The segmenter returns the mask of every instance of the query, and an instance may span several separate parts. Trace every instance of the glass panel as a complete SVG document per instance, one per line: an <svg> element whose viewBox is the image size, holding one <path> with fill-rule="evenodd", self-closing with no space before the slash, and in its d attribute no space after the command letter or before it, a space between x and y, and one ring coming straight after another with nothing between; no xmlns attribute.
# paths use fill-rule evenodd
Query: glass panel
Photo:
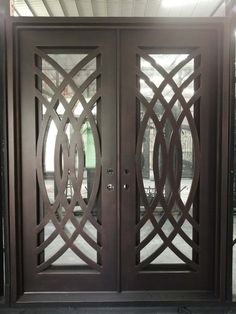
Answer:
<svg viewBox="0 0 236 314"><path fill-rule="evenodd" d="M151 256L162 244L163 242L159 236L157 235L155 235L149 242L149 244L142 249L140 253L140 262L144 261L147 257Z"/></svg>
<svg viewBox="0 0 236 314"><path fill-rule="evenodd" d="M149 54L149 55L154 61L157 65L161 67L168 73L175 69L178 64L184 60L190 55L187 54ZM177 77L183 78L181 77L186 76L185 73L188 72L186 73L192 72L191 66L190 65L190 69L186 71L186 68L188 68L188 64L181 68L181 71L175 74L174 76L174 81L176 81L175 77L176 78Z"/></svg>
<svg viewBox="0 0 236 314"><path fill-rule="evenodd" d="M150 102L153 97L154 93L153 91L143 79L140 79L140 88L141 94L145 97L148 102Z"/></svg>
<svg viewBox="0 0 236 314"><path fill-rule="evenodd" d="M148 220L143 226L140 230L140 241L142 242L154 229L154 228L151 222Z"/></svg>
<svg viewBox="0 0 236 314"><path fill-rule="evenodd" d="M55 255L59 249L61 249L65 243L61 236L60 235L56 235L58 236L48 245L46 250L45 251L44 255L45 261L47 261Z"/></svg>
<svg viewBox="0 0 236 314"><path fill-rule="evenodd" d="M97 66L97 62L96 58L94 58L89 61L82 67L80 71L77 72L73 79L74 79L75 83L79 86L81 86L84 81L96 70ZM86 77L84 77L83 72L85 72L89 75Z"/></svg>
<svg viewBox="0 0 236 314"><path fill-rule="evenodd" d="M184 264L184 263L171 249L167 248L150 264L154 265L163 264Z"/></svg>
<svg viewBox="0 0 236 314"><path fill-rule="evenodd" d="M163 90L162 93L162 94L165 100L165 101L170 102L170 101L172 98L174 94L174 92L172 88L168 83Z"/></svg>
<svg viewBox="0 0 236 314"><path fill-rule="evenodd" d="M49 221L45 227L45 239L46 241L48 237L49 238L53 233L53 231L54 233L56 229L52 221L50 219Z"/></svg>
<svg viewBox="0 0 236 314"><path fill-rule="evenodd" d="M62 70L67 72L68 73L82 60L88 55L86 54L74 54L70 53L72 54L48 54L48 56L54 60L61 68Z"/></svg>
<svg viewBox="0 0 236 314"><path fill-rule="evenodd" d="M182 200L185 205L187 202L191 187L194 171L194 160L193 162L194 150L192 136L190 128L187 119L184 119L184 120L181 126L181 133L180 137L182 150L183 163L181 181L180 191L181 191L180 195Z"/></svg>
<svg viewBox="0 0 236 314"><path fill-rule="evenodd" d="M41 269L45 269L49 266L77 266L96 267L94 263L101 265L101 260L98 249L101 237L97 229L97 220L101 221L98 193L99 187L98 180L100 180L98 126L98 103L94 102L87 107L87 103L97 93L99 84L100 74L90 77L97 69L98 57L90 59L88 54L47 54L43 57L36 57L38 68L43 75L37 74L36 86L43 97L38 96L37 102L39 117L39 130L37 152L39 161L42 152L42 164L38 163L37 168L40 198L39 226L45 225L40 231L38 236L39 264ZM72 237L73 243L69 242ZM87 56L88 62L85 62Z"/></svg>
<svg viewBox="0 0 236 314"><path fill-rule="evenodd" d="M187 86L189 87L184 88L182 92L183 97L184 97L187 102L191 99L194 94L194 83L193 81Z"/></svg>
<svg viewBox="0 0 236 314"><path fill-rule="evenodd" d="M54 156L55 148L57 133L57 129L55 124L53 120L51 120L48 125L48 127L44 141L45 141L44 146L44 154L43 158L44 158L43 162L44 178L45 185L49 200L51 204L54 202L55 198L54 173Z"/></svg>
<svg viewBox="0 0 236 314"><path fill-rule="evenodd" d="M95 80L84 90L83 95L86 100L86 102L89 102L94 95L96 94L96 90L97 84L96 80Z"/></svg>
<svg viewBox="0 0 236 314"><path fill-rule="evenodd" d="M149 119L145 132L143 139L142 148L142 175L144 188L147 199L150 204L154 198L156 194L153 169L153 157L154 143L156 135L156 129L151 119Z"/></svg>
<svg viewBox="0 0 236 314"><path fill-rule="evenodd" d="M197 143L193 144L193 132L197 133L194 121L194 111L195 105L189 105L189 101L195 93L193 76L194 70L194 59L188 54L149 54L145 51L139 60L138 67L157 88L156 93L151 89L146 88L147 82L141 77L138 86L140 93L150 102L155 96L157 100L152 108L152 112L147 113L144 105L138 102L139 108L139 130L137 140L137 160L141 160L136 167L141 169L142 183L137 176L137 183L140 197L137 218L139 222L146 218L145 213L149 215L149 219L139 231L137 238L137 245L145 239L150 239L140 252L137 263L141 263L148 259L149 265L172 264L182 264L188 267L192 266L195 240L193 226L190 222L193 217L194 195L189 199L192 187L194 177L198 175L195 166L195 147ZM191 115L191 128L189 117L185 115L187 110ZM174 94L181 87L181 94ZM171 236L171 246L168 245L168 240ZM190 265L186 265L186 258L189 259ZM154 217L157 225L151 222ZM160 250L161 244L167 247ZM164 100L158 96L162 94ZM187 220L187 216L192 217ZM176 249L179 253L175 254Z"/></svg>
<svg viewBox="0 0 236 314"><path fill-rule="evenodd" d="M85 121L85 122L82 127L81 133L82 133L83 144L84 150L84 159L85 157L84 169L83 182L81 190L81 194L84 200L86 200L86 204L88 201L92 191L95 172L96 160L96 156L94 139L89 121Z"/></svg>
<svg viewBox="0 0 236 314"><path fill-rule="evenodd" d="M148 77L152 77L152 81L158 88L162 82L163 82L164 78L159 72L152 67L150 66L150 62L146 61L144 58L140 58L140 64L142 72ZM142 89L141 91L142 95L144 91Z"/></svg>
<svg viewBox="0 0 236 314"><path fill-rule="evenodd" d="M67 266L82 265L86 265L86 264L82 259L78 257L78 255L74 253L71 249L67 249L66 252L61 255L53 264L55 266Z"/></svg>

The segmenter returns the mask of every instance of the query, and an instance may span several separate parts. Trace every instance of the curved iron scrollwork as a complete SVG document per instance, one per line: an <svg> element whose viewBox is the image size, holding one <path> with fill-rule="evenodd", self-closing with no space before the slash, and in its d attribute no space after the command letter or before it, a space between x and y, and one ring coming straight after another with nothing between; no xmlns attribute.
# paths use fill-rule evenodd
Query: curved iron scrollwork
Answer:
<svg viewBox="0 0 236 314"><path fill-rule="evenodd" d="M201 95L200 76L201 78L200 50L196 49L187 54L178 62L168 69L156 60L153 56L143 49L137 49L137 57L138 63L136 68L137 82L136 96L138 105L140 109L140 123L137 137L136 158L136 168L138 189L143 210L136 224L137 242L136 251L137 257L136 268L139 272L151 264L158 264L154 261L166 250L172 251L181 263L187 265L190 269L195 270L199 269L198 259L192 256L198 256L200 247L198 242L199 224L193 213L193 206L196 196L199 182L200 162L200 146L198 132L194 115L198 108ZM191 139L192 176L188 188L188 194L183 197L182 192L184 188L181 183L183 172L183 144L181 140L181 132L183 128L183 124L187 125L188 135ZM153 150L152 155L147 157L153 165L153 174L154 188L145 186L143 168L143 146L146 140L146 133L149 134L151 129L155 130L153 137ZM176 78L179 72L191 62L192 71L179 82ZM174 243L177 237L185 244L191 248L191 254L186 254ZM155 238L155 242L151 252L142 255L142 251L146 249ZM191 97L184 97L184 91L191 85L192 91ZM149 223L149 231L140 236L142 228ZM186 221L191 227L191 231L187 232L182 228ZM149 97L141 90L143 85L148 92ZM164 227L167 223L171 228L167 233ZM143 61L147 66L147 72L141 65ZM150 71L156 74L157 79L150 76ZM178 103L178 114L173 108ZM166 264L176 263L169 260ZM178 218L174 213L178 211ZM148 192L152 191L151 198Z"/></svg>
<svg viewBox="0 0 236 314"><path fill-rule="evenodd" d="M65 69L55 57L36 47L35 52L35 72L36 80L35 97L40 119L39 120L37 146L37 177L42 207L37 227L37 232L40 239L37 249L37 254L44 257L39 259L37 271L42 272L62 257L65 252L70 252L68 256L74 254L82 264L100 272L102 267L101 222L97 215L96 209L100 183L101 171L101 158L99 134L96 113L100 104L101 94L98 82L101 75L101 67L98 61L101 57L100 49L92 49L72 64L71 68ZM87 161L84 131L89 128L90 136L90 141L92 141L94 154L93 176L89 187L84 185L84 171L88 171L85 165ZM52 153L53 169L50 182L53 189L53 195L51 195L45 179L45 148L48 144ZM88 71L77 80L78 73L82 73L84 69L92 60L96 66L92 71ZM93 95L89 98L85 96L85 92L92 84L96 87ZM43 63L58 77L57 82L51 78L48 71L43 69ZM52 125L54 129L54 140L48 140ZM85 188L90 191L85 198L82 194ZM75 207L79 212L79 217L76 216ZM65 97L66 91L70 93L69 97ZM48 255L49 246L53 247ZM88 232L88 223L90 229L94 232ZM66 55L70 59L70 52Z"/></svg>

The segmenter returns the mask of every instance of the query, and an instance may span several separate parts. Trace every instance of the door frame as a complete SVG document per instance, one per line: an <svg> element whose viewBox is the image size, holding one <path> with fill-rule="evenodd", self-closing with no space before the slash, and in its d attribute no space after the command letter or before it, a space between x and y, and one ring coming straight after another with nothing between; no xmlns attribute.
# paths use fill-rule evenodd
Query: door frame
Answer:
<svg viewBox="0 0 236 314"><path fill-rule="evenodd" d="M233 301L233 293L232 289L233 279L233 251L234 241L233 234L234 228L233 224L234 220L235 195L235 189L234 185L235 179L235 136L235 120L236 116L235 109L235 82L235 59L236 47L235 49L236 42L235 38L236 22L236 18L232 11L232 3L229 3L229 8L228 13L231 17L229 20L228 28L226 32L225 40L229 48L229 52L224 63L229 65L229 71L228 76L226 79L226 85L224 81L223 83L227 93L226 98L229 104L228 110L229 114L228 118L229 124L229 135L228 158L228 193L228 207L227 224L228 228L226 237L227 237L226 244L227 255L226 264L226 289L225 294L226 300L235 304L235 298ZM227 82L228 82L228 86L226 86Z"/></svg>
<svg viewBox="0 0 236 314"><path fill-rule="evenodd" d="M4 250L4 242L3 238L7 236L4 233L4 229L3 222L6 218L6 214L5 210L7 207L7 184L6 186L7 178L7 153L6 132L6 92L5 88L6 84L6 67L5 60L6 62L5 40L6 42L5 33L5 23L3 14L0 13L0 93L2 96L0 99L0 193L2 197L0 204L0 216L1 220L0 225L0 304L5 294L7 294L4 283L4 267L6 260L6 256ZM9 278L5 278L6 282Z"/></svg>
<svg viewBox="0 0 236 314"><path fill-rule="evenodd" d="M229 74L228 61L229 42L226 37L229 32L229 21L224 18L216 18L212 19L206 18L191 19L187 18L183 19L165 18L158 19L154 18L35 18L10 18L7 22L7 36L8 110L8 130L9 196L9 210L8 214L10 218L9 228L10 240L8 244L8 248L10 255L11 291L10 300L11 304L20 303L40 303L44 302L63 303L71 302L76 303L88 303L92 302L101 303L141 303L156 303L160 304L168 302L199 302L223 302L226 298L226 291L227 257L228 251L225 245L229 239L229 233L225 232L227 228L227 220L229 216L228 198L229 166L228 157L229 147L228 143L229 135ZM210 293L191 291L182 292L174 291L147 292L95 293L70 294L52 293L31 293L24 294L22 290L22 263L18 262L22 260L22 255L20 241L16 241L22 236L21 223L21 216L17 208L17 204L21 204L21 186L19 178L20 152L18 133L19 127L19 113L17 109L19 102L19 91L18 86L19 78L17 74L18 42L19 34L22 29L34 29L36 28L53 29L57 28L69 29L73 28L80 29L117 29L117 46L119 51L120 43L119 33L121 29L186 29L212 29L216 31L218 39L218 68L219 74L217 102L218 115L217 150L217 162L218 166L217 181L217 205L216 213L217 221L215 222L217 231L215 242L217 259L216 263L214 291ZM120 61L118 55L117 62L117 122L120 126L120 97L119 93L120 81ZM120 207L121 192L120 187L120 162L116 165L118 170L117 183L117 206ZM117 244L118 248L118 271L121 267L120 236L120 228L119 227ZM120 130L118 126L117 135L117 152L118 160L121 153L120 148ZM118 227L121 219L119 211L117 211ZM121 279L118 274L117 279L119 285Z"/></svg>

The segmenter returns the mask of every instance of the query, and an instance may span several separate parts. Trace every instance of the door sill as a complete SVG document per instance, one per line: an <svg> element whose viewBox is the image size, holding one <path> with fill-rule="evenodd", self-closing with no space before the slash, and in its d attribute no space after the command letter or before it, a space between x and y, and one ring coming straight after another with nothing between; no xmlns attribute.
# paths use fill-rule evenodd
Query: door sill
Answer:
<svg viewBox="0 0 236 314"><path fill-rule="evenodd" d="M142 304L146 303L151 304L178 303L178 304L201 302L207 303L212 302L217 302L218 300L212 291L141 291L132 291L119 293L115 292L105 292L70 292L69 293L63 292L62 293L58 292L53 293L43 292L29 292L25 293L17 300L16 304L27 304L48 303L63 304L72 303L76 304L77 303L83 305L88 304L92 305L103 304L134 304Z"/></svg>

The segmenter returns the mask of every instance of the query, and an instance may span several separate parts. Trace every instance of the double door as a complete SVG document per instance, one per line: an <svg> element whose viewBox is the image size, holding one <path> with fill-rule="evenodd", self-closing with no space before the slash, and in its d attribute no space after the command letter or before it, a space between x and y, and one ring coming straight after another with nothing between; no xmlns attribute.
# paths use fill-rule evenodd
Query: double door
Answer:
<svg viewBox="0 0 236 314"><path fill-rule="evenodd" d="M88 29L70 28L47 28L23 29L19 33L16 63L19 75L17 88L16 125L15 134L18 145L17 171L20 188L18 192L20 201L17 206L16 215L18 221L14 230L19 233L16 239L22 273L22 288L24 293L47 292L105 291L113 292L159 290L213 290L214 282L216 216L217 106L218 67L217 42L214 30L178 29L163 28L157 29Z"/></svg>

